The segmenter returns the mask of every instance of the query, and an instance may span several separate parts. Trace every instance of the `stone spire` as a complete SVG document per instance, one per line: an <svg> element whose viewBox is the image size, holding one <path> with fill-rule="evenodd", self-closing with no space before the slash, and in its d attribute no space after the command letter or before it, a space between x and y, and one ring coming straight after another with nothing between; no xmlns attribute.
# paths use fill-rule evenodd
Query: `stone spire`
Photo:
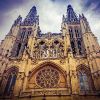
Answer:
<svg viewBox="0 0 100 100"><path fill-rule="evenodd" d="M19 15L18 17L14 22L13 26L20 25L22 20L22 17Z"/></svg>
<svg viewBox="0 0 100 100"><path fill-rule="evenodd" d="M13 31L16 30L16 26L18 28L17 26L20 26L22 22L22 18L21 15L19 15L12 25L12 26L8 34L9 35L14 35L14 37L16 32Z"/></svg>
<svg viewBox="0 0 100 100"><path fill-rule="evenodd" d="M71 5L68 5L67 10L67 18L66 19L67 23L79 23L79 22L78 18Z"/></svg>
<svg viewBox="0 0 100 100"><path fill-rule="evenodd" d="M66 20L65 16L63 14L62 21L63 22L67 21Z"/></svg>
<svg viewBox="0 0 100 100"><path fill-rule="evenodd" d="M39 25L39 16L37 16L37 11L35 6L33 6L28 14L22 24L23 25L27 25L25 26L32 25L35 23L38 23Z"/></svg>
<svg viewBox="0 0 100 100"><path fill-rule="evenodd" d="M86 29L85 27L86 32L91 32L91 29L88 21L87 20L87 19L83 13L82 14L81 16L80 14L81 18L80 16L80 21L83 20L85 24L85 25Z"/></svg>

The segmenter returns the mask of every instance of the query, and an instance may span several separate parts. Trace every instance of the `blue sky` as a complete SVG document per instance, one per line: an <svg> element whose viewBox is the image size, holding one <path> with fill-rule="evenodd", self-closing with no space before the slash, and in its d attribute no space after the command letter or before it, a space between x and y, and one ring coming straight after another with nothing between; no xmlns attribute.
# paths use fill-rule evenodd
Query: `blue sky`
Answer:
<svg viewBox="0 0 100 100"><path fill-rule="evenodd" d="M77 15L82 13L86 16L88 20L93 33L97 36L100 44L100 0L0 0L0 40L4 39L5 36L9 31L14 21L18 16L19 15L21 15L23 18L23 20L28 13L31 8L31 7L35 5L37 7L37 11L39 16L40 22L40 27L42 31L42 32L46 33L47 32L60 32L62 17L63 14L66 15L67 7L68 4L70 4L72 5L74 9L77 14Z"/></svg>

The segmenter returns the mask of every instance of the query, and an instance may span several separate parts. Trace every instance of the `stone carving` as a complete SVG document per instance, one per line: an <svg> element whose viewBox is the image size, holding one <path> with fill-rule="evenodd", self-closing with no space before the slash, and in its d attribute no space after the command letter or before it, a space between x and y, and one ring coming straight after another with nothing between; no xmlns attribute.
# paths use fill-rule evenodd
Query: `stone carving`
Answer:
<svg viewBox="0 0 100 100"><path fill-rule="evenodd" d="M64 57L64 45L61 41L57 40L50 42L50 40L46 41L45 43L45 41L41 41L34 44L34 48L35 50L33 52L33 58L39 59L50 58L55 58ZM46 43L47 42L49 43Z"/></svg>

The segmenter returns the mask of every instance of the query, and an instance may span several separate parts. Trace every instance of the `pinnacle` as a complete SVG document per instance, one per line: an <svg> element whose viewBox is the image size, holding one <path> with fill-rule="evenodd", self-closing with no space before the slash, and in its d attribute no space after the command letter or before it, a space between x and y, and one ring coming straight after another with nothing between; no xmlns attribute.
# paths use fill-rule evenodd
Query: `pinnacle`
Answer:
<svg viewBox="0 0 100 100"><path fill-rule="evenodd" d="M71 8L73 7L69 4L67 8Z"/></svg>

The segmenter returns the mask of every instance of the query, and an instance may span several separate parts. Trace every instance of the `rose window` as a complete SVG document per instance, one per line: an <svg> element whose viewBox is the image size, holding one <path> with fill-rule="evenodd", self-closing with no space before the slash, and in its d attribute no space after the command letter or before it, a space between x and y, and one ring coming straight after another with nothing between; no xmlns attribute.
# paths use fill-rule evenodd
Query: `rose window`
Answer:
<svg viewBox="0 0 100 100"><path fill-rule="evenodd" d="M37 74L36 79L37 84L43 88L51 88L55 87L58 83L59 79L59 73L56 69L51 66L45 66L45 67L39 70Z"/></svg>

